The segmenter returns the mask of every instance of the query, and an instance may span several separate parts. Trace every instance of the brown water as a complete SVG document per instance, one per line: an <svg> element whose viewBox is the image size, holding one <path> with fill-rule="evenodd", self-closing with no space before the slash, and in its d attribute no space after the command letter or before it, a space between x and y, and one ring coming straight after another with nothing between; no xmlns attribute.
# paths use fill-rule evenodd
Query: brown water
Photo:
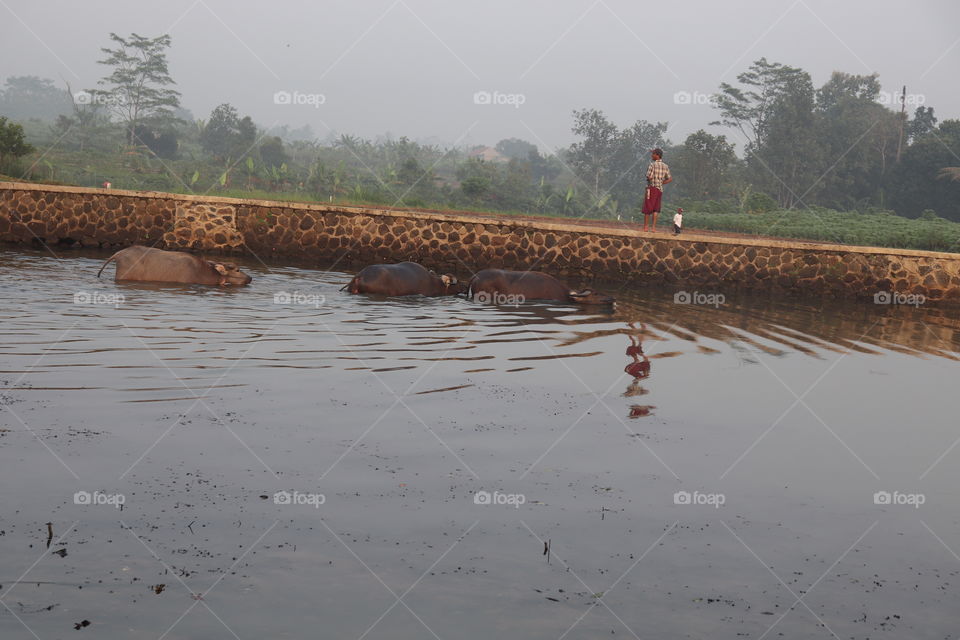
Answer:
<svg viewBox="0 0 960 640"><path fill-rule="evenodd" d="M671 291L620 291L615 313L542 304L495 308L459 299L377 299L340 293L349 273L248 262L254 285L240 290L115 283L94 278L103 256L0 250L0 637L7 638L390 638L799 638L952 638L960 625L960 493L956 376L960 327L956 313L923 308L740 299L719 306L675 304ZM119 305L75 303L77 293L124 296ZM274 304L281 291L319 297L311 304ZM886 490L895 501L924 504L875 504L874 494ZM476 504L480 491L492 492L502 504Z"/></svg>

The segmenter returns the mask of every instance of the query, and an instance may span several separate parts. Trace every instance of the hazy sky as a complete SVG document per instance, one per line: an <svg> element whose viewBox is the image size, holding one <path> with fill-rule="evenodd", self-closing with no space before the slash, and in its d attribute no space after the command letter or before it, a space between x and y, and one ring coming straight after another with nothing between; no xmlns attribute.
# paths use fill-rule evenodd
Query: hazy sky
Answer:
<svg viewBox="0 0 960 640"><path fill-rule="evenodd" d="M933 106L939 119L960 118L960 2L956 0L897 2L870 0L745 0L670 2L603 0L373 0L252 2L219 0L172 0L167 2L46 0L0 0L0 80L12 75L35 75L69 81L74 88L93 87L106 68L95 63L111 32L152 36L170 32L173 42L168 57L184 106L203 119L218 103L229 102L264 126L310 124L321 138L331 130L371 137L384 133L449 144L492 144L505 137L527 138L545 150L571 143L571 109L599 107L622 127L638 119L670 122L669 138L678 143L689 133L717 119L705 98L760 57L805 68L819 87L833 70L879 74L884 90L894 94L905 83L913 101ZM739 151L743 141L731 133Z"/></svg>

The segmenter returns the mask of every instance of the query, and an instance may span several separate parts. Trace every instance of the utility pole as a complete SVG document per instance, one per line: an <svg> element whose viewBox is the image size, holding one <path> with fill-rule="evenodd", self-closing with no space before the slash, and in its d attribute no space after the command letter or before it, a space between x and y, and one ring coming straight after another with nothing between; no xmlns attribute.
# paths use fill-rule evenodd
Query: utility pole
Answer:
<svg viewBox="0 0 960 640"><path fill-rule="evenodd" d="M896 157L896 163L900 162L904 132L905 118L906 120L905 110L906 86L904 84L900 99L901 103L901 107L899 129L899 136Z"/></svg>

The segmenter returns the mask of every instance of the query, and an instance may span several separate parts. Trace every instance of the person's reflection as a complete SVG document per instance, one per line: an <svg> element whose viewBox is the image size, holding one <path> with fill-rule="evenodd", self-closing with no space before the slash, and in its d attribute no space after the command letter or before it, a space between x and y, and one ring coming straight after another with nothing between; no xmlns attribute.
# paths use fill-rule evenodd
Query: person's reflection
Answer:
<svg viewBox="0 0 960 640"><path fill-rule="evenodd" d="M626 348L626 355L632 357L633 361L626 365L624 371L633 378L622 397L634 397L647 394L648 390L641 386L641 381L650 376L651 364L643 349L641 338L646 329L644 324L638 329L632 321L627 323L631 330L628 334L631 345ZM634 419L651 415L654 406L646 405L631 405L628 417Z"/></svg>

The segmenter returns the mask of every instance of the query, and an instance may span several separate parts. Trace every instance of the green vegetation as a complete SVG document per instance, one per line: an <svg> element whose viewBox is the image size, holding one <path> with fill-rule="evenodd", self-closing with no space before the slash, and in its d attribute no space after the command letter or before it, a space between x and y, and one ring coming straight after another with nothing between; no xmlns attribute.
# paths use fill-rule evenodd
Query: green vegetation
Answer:
<svg viewBox="0 0 960 640"><path fill-rule="evenodd" d="M805 210L778 210L759 213L734 213L684 212L684 226L688 229L704 229L770 236L874 246L956 252L960 249L960 223L945 220L929 210L916 219L905 218L888 211L842 212L818 207Z"/></svg>
<svg viewBox="0 0 960 640"><path fill-rule="evenodd" d="M21 125L7 121L7 118L0 116L0 171L4 170L18 158L34 152L34 148L25 142L24 130Z"/></svg>
<svg viewBox="0 0 960 640"><path fill-rule="evenodd" d="M678 145L665 138L669 123L641 120L621 127L596 108L573 111L573 145L545 153L530 142L513 138L501 140L493 147L462 148L420 144L407 138L370 140L331 133L321 141L307 125L294 131L285 125L265 130L231 104L220 104L204 120L183 109L165 60L172 38L110 35L100 63L108 69L97 87L74 93L69 85L60 90L49 80L29 76L7 78L0 96L0 129L0 172L22 179L119 188L307 202L321 202L627 220L637 217L651 148L662 147L675 179L665 192L663 223L678 205L688 210L685 227L839 242L956 251L960 218L960 120L937 121L932 107L918 105L911 118L883 92L877 75L862 76L836 72L818 89L806 71L761 58L710 98L721 123L744 141L738 156L735 141L700 128Z"/></svg>

